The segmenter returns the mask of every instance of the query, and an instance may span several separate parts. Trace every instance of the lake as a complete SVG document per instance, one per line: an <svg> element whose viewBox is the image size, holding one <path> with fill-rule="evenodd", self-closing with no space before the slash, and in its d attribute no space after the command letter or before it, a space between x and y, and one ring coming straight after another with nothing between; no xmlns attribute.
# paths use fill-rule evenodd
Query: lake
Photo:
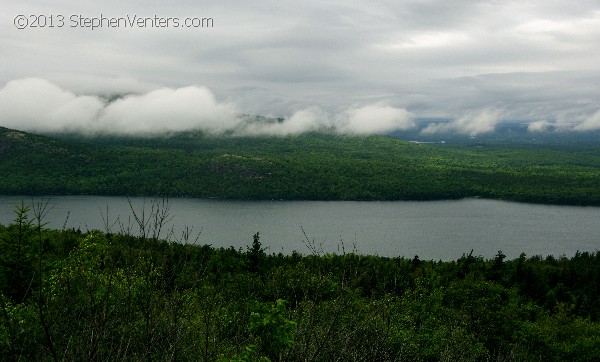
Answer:
<svg viewBox="0 0 600 362"><path fill-rule="evenodd" d="M423 260L453 260L473 250L473 255L491 258L501 249L511 260L523 252L529 256L536 255L572 256L577 251L597 251L600 247L600 207L584 207L526 204L482 199L417 202L397 201L391 202L307 201L238 201L183 198L171 198L169 213L172 219L160 234L172 240L179 240L186 225L192 230L191 241L221 247L245 248L250 245L254 234L260 231L260 241L269 253L290 253L294 250L308 255L313 248L322 253L356 252L364 254L412 257L417 255ZM139 229L132 215L132 207L139 216L144 209L148 217L152 204L163 199L129 198L121 197L83 196L52 196L48 204L49 210L45 220L50 228L78 228L84 231L95 229L105 231L107 209L110 230L115 233L127 228L137 236ZM0 196L0 223L6 225L14 219L14 209L23 199L27 204L38 203L42 198L36 197Z"/></svg>

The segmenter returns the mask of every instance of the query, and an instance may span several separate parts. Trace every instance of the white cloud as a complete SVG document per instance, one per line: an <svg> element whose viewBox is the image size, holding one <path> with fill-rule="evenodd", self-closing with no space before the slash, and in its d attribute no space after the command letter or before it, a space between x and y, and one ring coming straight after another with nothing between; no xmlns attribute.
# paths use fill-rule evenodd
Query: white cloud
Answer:
<svg viewBox="0 0 600 362"><path fill-rule="evenodd" d="M140 95L130 95L107 104L99 96L82 96L63 89L43 79L28 78L8 82L0 91L0 125L11 128L36 131L73 131L119 133L151 133L197 129L217 133L230 129L239 123L235 108L231 105L218 102L210 90L204 87L193 86L175 89L163 88Z"/></svg>
<svg viewBox="0 0 600 362"><path fill-rule="evenodd" d="M545 120L538 120L540 121L531 122L527 127L529 132L542 132L548 130L552 125L552 123Z"/></svg>
<svg viewBox="0 0 600 362"><path fill-rule="evenodd" d="M375 45L375 48L383 50L396 51L400 50L425 48L441 48L462 46L469 41L469 36L463 33L457 32L427 32L423 33L417 34L407 39L403 34L398 37L402 40L395 42L389 42Z"/></svg>
<svg viewBox="0 0 600 362"><path fill-rule="evenodd" d="M600 130L600 110L597 111L597 112L590 116L584 119L581 123L574 127L574 130L579 131L581 131Z"/></svg>
<svg viewBox="0 0 600 362"><path fill-rule="evenodd" d="M482 110L468 112L461 117L445 123L431 123L424 128L421 132L424 134L429 134L451 132L474 135L494 131L497 124L501 119L503 113L501 110L493 108L487 108Z"/></svg>
<svg viewBox="0 0 600 362"><path fill-rule="evenodd" d="M239 135L274 135L279 136L299 134L316 130L328 128L327 121L328 118L324 111L318 107L311 107L296 112L289 118L277 123L252 122L246 123L242 123L234 132Z"/></svg>
<svg viewBox="0 0 600 362"><path fill-rule="evenodd" d="M163 88L141 95L130 95L109 104L103 111L98 120L100 127L104 130L117 133L152 133L168 131L179 131L193 129L199 129L214 133L221 133L234 127L239 121L234 106L217 102L211 91L204 87L191 86L177 89Z"/></svg>
<svg viewBox="0 0 600 362"><path fill-rule="evenodd" d="M406 129L414 126L409 113L405 109L392 107L384 103L377 103L361 106L354 106L332 115L317 106L305 108L295 112L287 119L280 122L252 122L238 115L239 111L235 105L218 101L208 87L192 86L180 88L161 88L142 94L131 94L108 103L98 96L84 96L75 94L43 79L28 78L8 82L0 91L0 126L33 131L75 131L117 134L148 134L196 129L215 134L231 131L239 135L286 135L326 129L333 130L341 133L364 134L383 133L398 129Z"/></svg>
<svg viewBox="0 0 600 362"><path fill-rule="evenodd" d="M99 111L103 108L104 104L99 98L91 96L78 96L55 85L43 79L33 78L27 78L8 82L0 91L0 124L6 127L27 130L48 131L79 130L84 128L95 120Z"/></svg>
<svg viewBox="0 0 600 362"><path fill-rule="evenodd" d="M390 106L383 103L378 103L359 107L353 107L340 114L336 119L335 126L338 131L342 132L358 134L381 134L396 130L403 130L415 127L415 125L411 118L410 113L404 109Z"/></svg>
<svg viewBox="0 0 600 362"><path fill-rule="evenodd" d="M352 106L338 113L330 115L320 108L315 106L297 111L290 117L278 123L251 123L242 125L237 131L238 134L248 134L283 135L298 134L318 130L331 130L345 134L383 134L394 130L411 128L415 126L409 113L405 109L393 107L383 103L376 103L363 106Z"/></svg>

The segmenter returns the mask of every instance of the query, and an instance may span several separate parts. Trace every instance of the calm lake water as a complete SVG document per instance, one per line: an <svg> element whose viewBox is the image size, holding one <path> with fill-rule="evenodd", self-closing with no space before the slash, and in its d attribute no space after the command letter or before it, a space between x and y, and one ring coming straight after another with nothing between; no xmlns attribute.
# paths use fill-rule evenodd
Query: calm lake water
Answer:
<svg viewBox="0 0 600 362"><path fill-rule="evenodd" d="M304 254L311 253L306 241L313 242L318 251L339 253L353 251L364 254L412 257L417 254L421 259L452 260L473 250L473 254L491 258L501 249L511 260L523 252L529 256L536 255L572 256L576 251L596 251L600 249L600 207L576 207L526 204L478 199L470 199L455 201L405 202L235 201L170 198L169 202L172 219L164 230L174 230L173 234L163 231L162 236L177 240L186 226L192 229L192 241L199 234L198 243L221 247L245 248L251 244L253 234L260 231L260 240L269 253L290 253L295 250ZM106 210L112 233L129 227L136 236L138 231L128 200L122 197L78 196L55 196L50 199L47 218L48 227L61 229L64 225L85 231L93 229L105 230ZM29 204L39 202L41 198L0 196L0 223L6 225L14 219L14 207L23 200ZM154 198L129 198L134 209L139 215L143 209L149 214Z"/></svg>

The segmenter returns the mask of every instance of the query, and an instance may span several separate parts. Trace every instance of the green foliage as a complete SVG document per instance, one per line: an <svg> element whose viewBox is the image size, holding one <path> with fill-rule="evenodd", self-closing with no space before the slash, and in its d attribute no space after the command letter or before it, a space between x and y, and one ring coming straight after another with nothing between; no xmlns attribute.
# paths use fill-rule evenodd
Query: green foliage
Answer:
<svg viewBox="0 0 600 362"><path fill-rule="evenodd" d="M257 337L261 351L271 360L276 361L280 361L285 350L293 346L294 342L293 333L296 327L296 323L285 318L286 310L285 301L279 298L273 307L265 313L253 312L250 317L250 332Z"/></svg>
<svg viewBox="0 0 600 362"><path fill-rule="evenodd" d="M245 347L243 351L238 355L232 358L228 359L221 357L220 361L223 362L227 361L228 362L270 362L271 360L264 356L259 356L254 345L250 345Z"/></svg>
<svg viewBox="0 0 600 362"><path fill-rule="evenodd" d="M520 145L510 148L497 146L475 147L415 144L385 136L344 136L322 133L283 137L215 137L196 132L188 132L159 137L104 137L88 138L77 136L62 140L0 128L0 194L70 194L180 196L246 199L379 200L423 200L480 197L542 203L600 205L600 154L597 146L584 145L524 147Z"/></svg>
<svg viewBox="0 0 600 362"><path fill-rule="evenodd" d="M285 318L286 310L286 303L283 299L278 299L275 304L267 311L262 313L258 312L252 312L249 321L249 332L256 338L258 346L254 343L247 346L237 355L231 359L220 358L222 361L243 362L260 362L279 361L283 360L283 353L294 345L294 338L293 334L296 327L296 323Z"/></svg>
<svg viewBox="0 0 600 362"><path fill-rule="evenodd" d="M597 322L593 323L587 318L575 317L571 311L563 304L558 304L555 309L554 313L544 312L539 319L534 322L525 322L522 330L525 338L529 343L529 348L542 356L545 360L552 361L565 361L569 360L588 361L598 361L600 358L600 326Z"/></svg>

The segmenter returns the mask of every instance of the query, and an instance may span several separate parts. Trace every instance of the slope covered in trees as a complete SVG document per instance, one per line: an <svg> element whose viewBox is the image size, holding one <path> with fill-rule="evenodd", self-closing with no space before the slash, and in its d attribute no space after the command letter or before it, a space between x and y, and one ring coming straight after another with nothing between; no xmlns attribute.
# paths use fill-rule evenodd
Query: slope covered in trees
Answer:
<svg viewBox="0 0 600 362"><path fill-rule="evenodd" d="M364 200L422 200L479 197L546 203L600 205L600 148L594 145L553 147L541 145L536 147L437 145L416 144L385 136L347 136L319 133L282 137L243 137L227 136L215 137L195 132L189 132L160 137L90 137L76 136L46 137L0 128L0 194L73 194L179 196L211 198L261 199Z"/></svg>

